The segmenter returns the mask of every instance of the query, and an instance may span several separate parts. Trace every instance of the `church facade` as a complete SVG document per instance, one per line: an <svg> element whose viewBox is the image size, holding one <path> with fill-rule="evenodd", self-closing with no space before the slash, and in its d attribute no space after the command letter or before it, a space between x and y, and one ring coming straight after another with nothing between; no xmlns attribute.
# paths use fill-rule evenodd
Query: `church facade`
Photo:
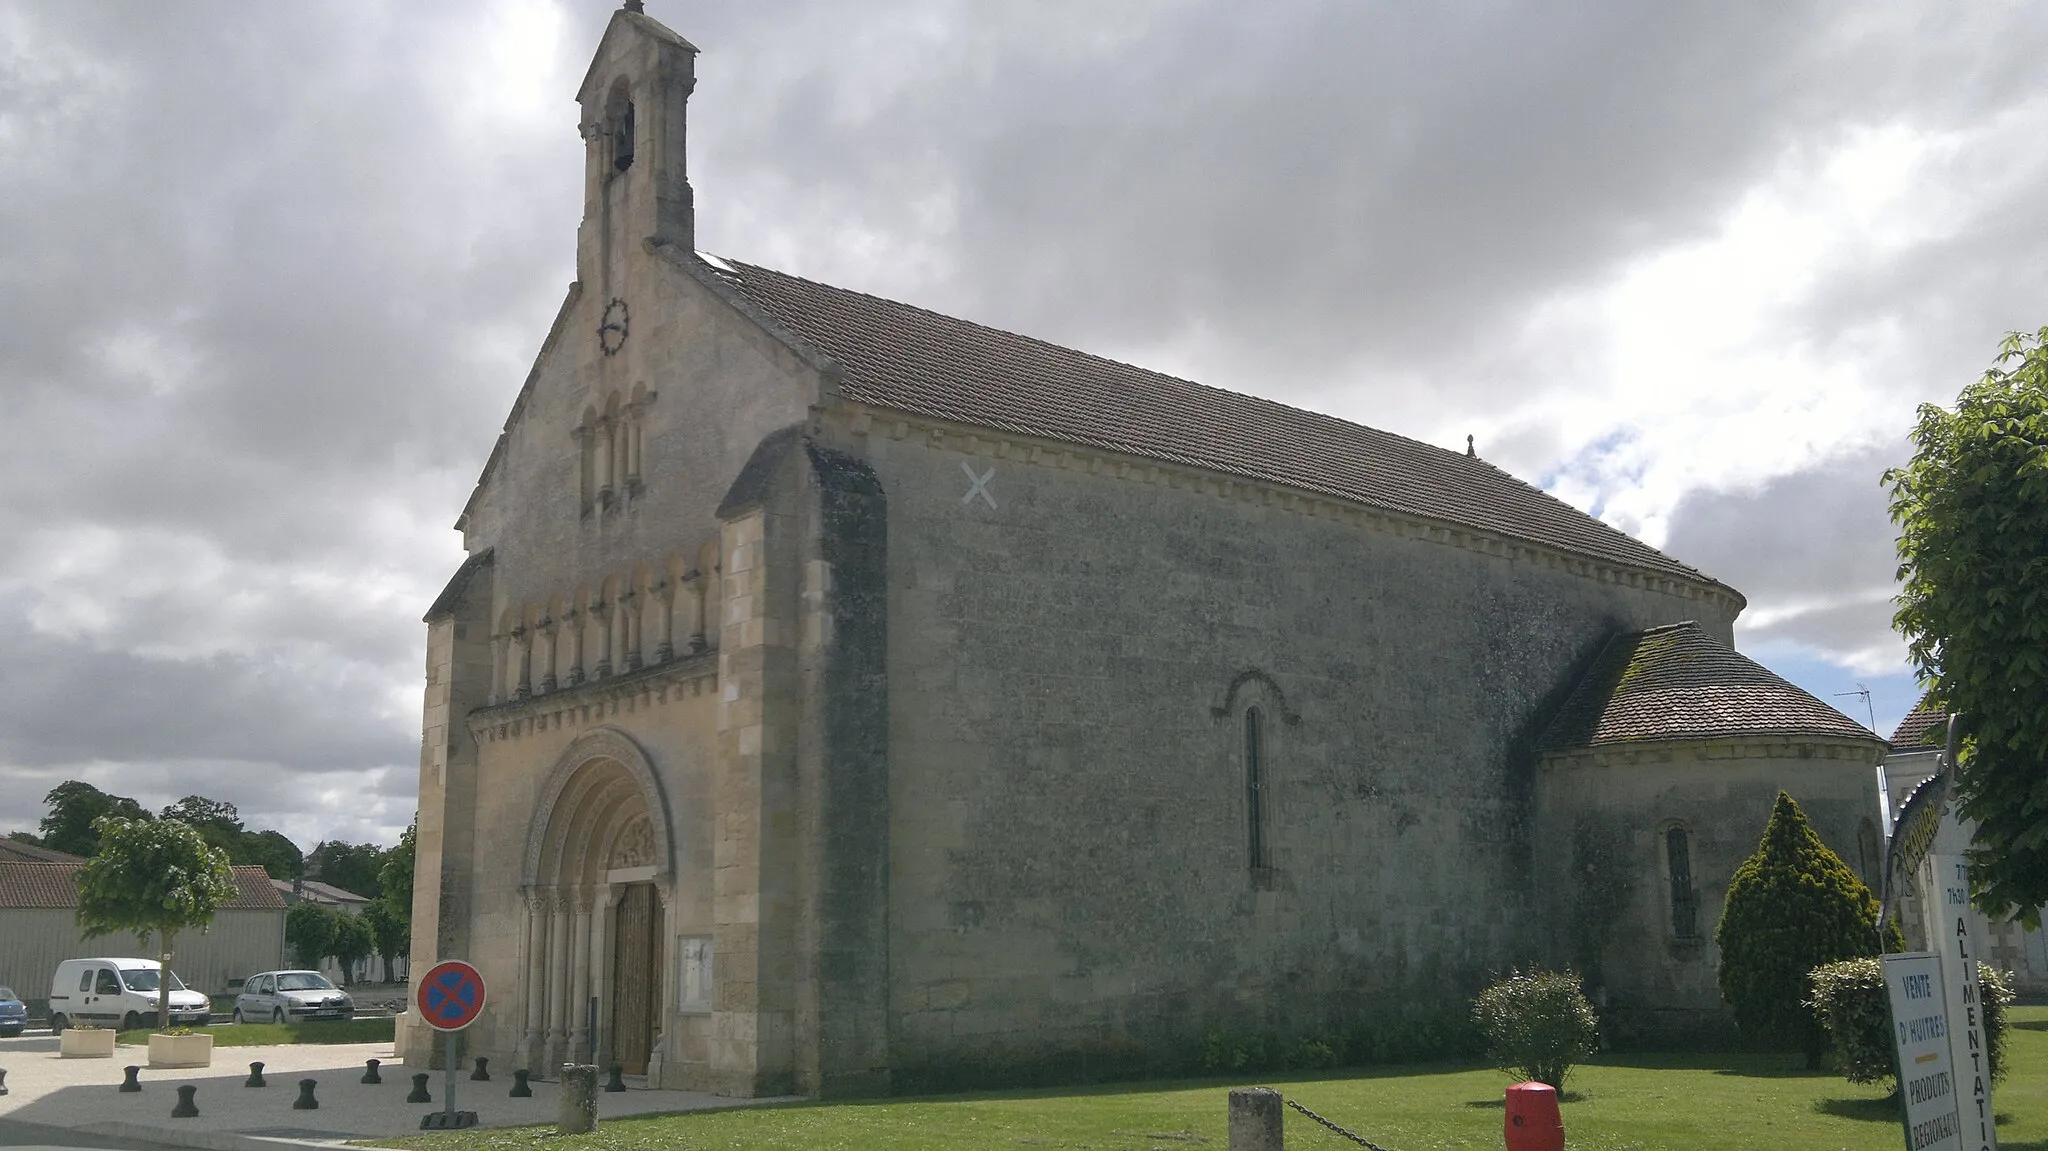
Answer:
<svg viewBox="0 0 2048 1151"><path fill-rule="evenodd" d="M1885 744L1732 649L1739 593L1471 456L697 251L684 133L696 49L632 5L613 16L577 98L588 157L576 276L458 526L470 556L429 611L413 958L471 960L493 988L470 1048L536 1071L591 1058L659 1084L740 1095L876 1093L1030 1068L1168 1064L1210 1028L1301 1036L1416 1011L1457 1010L1491 972L1538 960L1595 971L1604 1007L1644 1028L1716 1015L1711 934L1721 892L1783 786L1852 863Z"/></svg>

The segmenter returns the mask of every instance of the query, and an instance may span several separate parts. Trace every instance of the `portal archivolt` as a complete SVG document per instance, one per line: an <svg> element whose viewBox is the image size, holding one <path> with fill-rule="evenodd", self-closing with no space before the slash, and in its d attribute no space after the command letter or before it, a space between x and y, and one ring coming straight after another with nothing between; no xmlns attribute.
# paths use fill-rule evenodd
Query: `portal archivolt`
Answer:
<svg viewBox="0 0 2048 1151"><path fill-rule="evenodd" d="M554 1067L566 1062L622 1063L630 1072L641 1073L658 1042L663 993L659 952L672 874L672 842L665 803L648 757L623 731L602 727L581 737L562 754L541 790L529 830L523 876L528 905L524 1052L529 1067Z"/></svg>

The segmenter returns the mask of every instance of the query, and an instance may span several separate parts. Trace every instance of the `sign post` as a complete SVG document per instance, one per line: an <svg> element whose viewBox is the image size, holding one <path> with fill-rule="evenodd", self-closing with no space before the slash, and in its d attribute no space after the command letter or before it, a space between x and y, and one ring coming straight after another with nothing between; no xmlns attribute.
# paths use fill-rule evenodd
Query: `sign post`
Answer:
<svg viewBox="0 0 2048 1151"><path fill-rule="evenodd" d="M486 1001L485 981L475 967L461 960L447 960L433 966L418 983L414 996L422 1020L444 1035L444 1110L422 1116L421 1129L456 1129L472 1127L478 1123L475 1111L457 1111L455 1105L458 1059L458 1034L479 1017Z"/></svg>

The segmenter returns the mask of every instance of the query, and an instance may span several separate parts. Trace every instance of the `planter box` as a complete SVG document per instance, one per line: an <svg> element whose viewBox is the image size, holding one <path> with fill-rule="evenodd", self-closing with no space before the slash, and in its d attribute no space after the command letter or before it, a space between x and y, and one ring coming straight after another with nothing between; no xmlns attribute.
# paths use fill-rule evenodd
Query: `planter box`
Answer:
<svg viewBox="0 0 2048 1151"><path fill-rule="evenodd" d="M188 1035L151 1034L149 1038L149 1065L153 1068L181 1068L210 1066L214 1038L211 1034L199 1033Z"/></svg>
<svg viewBox="0 0 2048 1151"><path fill-rule="evenodd" d="M60 1058L112 1058L115 1046L116 1032L111 1029L82 1030L67 1028L60 1036Z"/></svg>

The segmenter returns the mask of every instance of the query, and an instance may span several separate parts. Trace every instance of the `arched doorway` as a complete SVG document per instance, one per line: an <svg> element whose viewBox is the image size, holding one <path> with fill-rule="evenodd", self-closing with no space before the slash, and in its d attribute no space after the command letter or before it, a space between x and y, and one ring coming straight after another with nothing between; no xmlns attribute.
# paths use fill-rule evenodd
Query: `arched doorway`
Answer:
<svg viewBox="0 0 2048 1151"><path fill-rule="evenodd" d="M555 1068L566 1062L620 1063L629 1073L643 1074L659 1045L664 1002L662 946L672 857L666 805L647 756L624 732L604 727L577 739L560 758L538 798L529 833L524 877L529 909L522 1055L531 1069Z"/></svg>

